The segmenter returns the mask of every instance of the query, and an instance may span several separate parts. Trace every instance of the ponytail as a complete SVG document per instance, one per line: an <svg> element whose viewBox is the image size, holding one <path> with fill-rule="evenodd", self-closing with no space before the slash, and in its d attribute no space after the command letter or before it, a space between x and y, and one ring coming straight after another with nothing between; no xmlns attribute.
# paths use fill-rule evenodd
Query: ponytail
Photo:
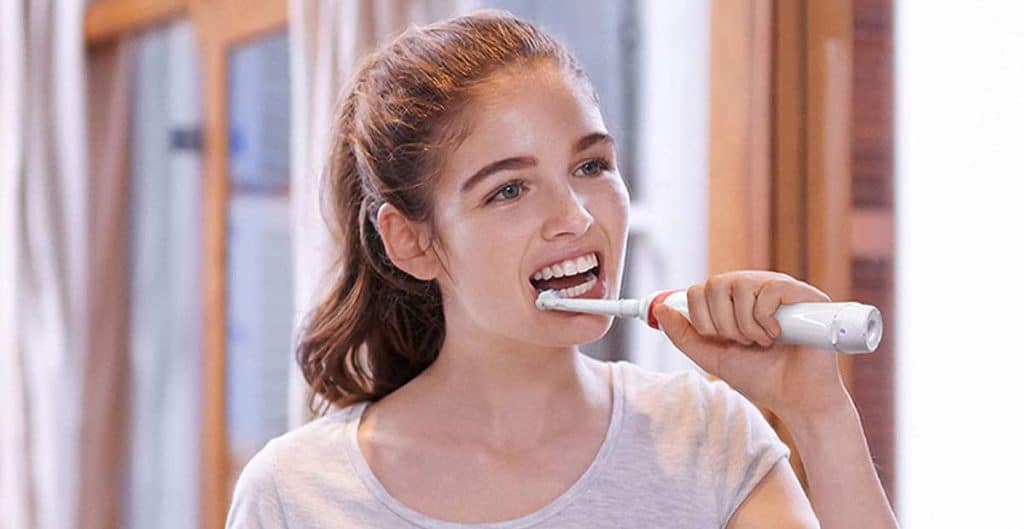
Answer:
<svg viewBox="0 0 1024 529"><path fill-rule="evenodd" d="M330 198L327 211L338 222L329 222L332 227L351 227L348 232L333 234L344 249L330 270L337 278L326 297L308 316L297 350L297 358L303 374L312 389L309 406L316 413L322 413L329 404L341 406L364 400L375 401L407 382L426 368L437 356L444 334L444 321L439 288L436 283L417 280L394 267L387 257L375 221L381 200L366 193L366 178L361 177L351 136L351 123L356 96L355 85L344 101L328 167L324 196ZM316 405L316 395L321 397L321 406Z"/></svg>

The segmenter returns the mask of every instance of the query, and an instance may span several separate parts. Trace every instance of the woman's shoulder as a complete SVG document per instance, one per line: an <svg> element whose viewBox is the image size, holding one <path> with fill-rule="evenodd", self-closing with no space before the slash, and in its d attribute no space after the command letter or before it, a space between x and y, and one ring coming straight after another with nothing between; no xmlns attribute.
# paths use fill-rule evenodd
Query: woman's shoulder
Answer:
<svg viewBox="0 0 1024 529"><path fill-rule="evenodd" d="M249 489L265 492L271 488L278 489L282 480L293 480L298 476L308 475L312 476L321 475L326 470L335 465L347 466L341 448L345 438L347 424L350 419L351 407L331 411L296 428L269 440L247 463L240 474L235 491ZM287 469L287 473L282 473L280 469Z"/></svg>
<svg viewBox="0 0 1024 529"><path fill-rule="evenodd" d="M341 495L356 482L343 447L348 423L357 404L350 407L332 411L301 426L272 439L249 460L236 481L229 516L228 527L285 527L291 516L304 516L305 505L316 500L317 495Z"/></svg>
<svg viewBox="0 0 1024 529"><path fill-rule="evenodd" d="M261 452L267 457L276 460L291 458L301 454L329 448L331 444L338 442L342 437L352 406L340 409L334 409L270 440Z"/></svg>
<svg viewBox="0 0 1024 529"><path fill-rule="evenodd" d="M644 407L663 408L665 404L674 403L676 408L705 407L726 399L743 398L723 381L711 378L704 373L694 368L686 368L668 372L652 370L627 361L620 361L623 384L628 398L635 405Z"/></svg>
<svg viewBox="0 0 1024 529"><path fill-rule="evenodd" d="M693 487L719 491L724 512L732 512L736 504L778 461L789 455L789 449L780 439L756 406L722 380L713 380L696 368L670 372L658 372L623 362L622 370L633 450L642 454L655 454L660 462L668 458L685 474ZM634 453L630 461L641 459Z"/></svg>
<svg viewBox="0 0 1024 529"><path fill-rule="evenodd" d="M706 374L694 368L690 368L669 372L662 372L649 369L627 362L620 362L627 408L630 415L641 418L647 426L656 431L661 430L670 435L714 435L713 429L725 433L747 427L752 423L764 422L764 418L753 404L723 381L709 378Z"/></svg>

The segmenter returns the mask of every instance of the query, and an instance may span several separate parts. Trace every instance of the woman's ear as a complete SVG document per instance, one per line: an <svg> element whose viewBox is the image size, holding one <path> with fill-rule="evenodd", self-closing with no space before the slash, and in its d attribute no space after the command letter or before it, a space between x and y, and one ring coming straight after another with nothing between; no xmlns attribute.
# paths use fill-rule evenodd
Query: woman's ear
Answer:
<svg viewBox="0 0 1024 529"><path fill-rule="evenodd" d="M377 215L377 224L388 257L398 268L412 276L424 281L432 280L437 276L438 264L435 254L430 251L430 237L427 227L421 223L413 222L408 219L391 204L385 202L379 209Z"/></svg>

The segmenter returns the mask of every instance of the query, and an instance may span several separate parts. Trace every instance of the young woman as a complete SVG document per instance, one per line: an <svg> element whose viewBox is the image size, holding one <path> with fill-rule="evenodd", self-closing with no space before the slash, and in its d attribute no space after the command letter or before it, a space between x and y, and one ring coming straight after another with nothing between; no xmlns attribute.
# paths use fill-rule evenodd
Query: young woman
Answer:
<svg viewBox="0 0 1024 529"><path fill-rule="evenodd" d="M407 31L362 63L341 101L326 181L342 256L329 293L309 317L297 360L327 414L270 442L246 467L236 487L228 527L293 528L383 527L394 528L706 528L817 527L895 527L894 519L874 472L857 415L840 379L835 355L773 343L780 330L772 315L781 303L829 300L822 291L782 274L757 271L722 274L688 290L693 323L662 306L655 313L678 348L730 385L688 371L661 375L624 362L600 362L579 353L578 345L598 340L610 327L610 317L539 311L534 304L539 291L552 287L572 296L599 298L619 296L628 220L628 195L616 165L616 153L587 77L565 47L540 30L503 12L482 12ZM787 461L788 452L755 407L736 391L776 412L793 432L809 474L810 502Z"/></svg>

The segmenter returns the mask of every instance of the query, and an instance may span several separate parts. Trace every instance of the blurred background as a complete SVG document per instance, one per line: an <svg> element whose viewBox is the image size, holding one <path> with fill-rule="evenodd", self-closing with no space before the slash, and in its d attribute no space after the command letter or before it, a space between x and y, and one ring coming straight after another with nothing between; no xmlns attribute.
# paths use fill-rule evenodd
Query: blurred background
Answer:
<svg viewBox="0 0 1024 529"><path fill-rule="evenodd" d="M1024 345L1009 332L1021 324L1024 262L1024 4L1016 0L965 3L916 0L93 0L12 0L0 2L0 529L221 528L238 471L267 440L309 419L292 352L297 327L323 287L320 276L332 253L319 213L316 193L336 96L359 57L407 27L489 6L509 10L558 34L583 61L599 93L633 200L624 294L690 285L722 271L745 268L776 269L815 284L834 297L876 304L886 317L886 335L876 353L842 360L843 374L856 400L880 476L904 528L914 529L977 526L1024 527L1016 508L1024 465ZM691 367L662 336L625 320L585 352L604 359L626 359L658 371ZM768 419L788 441L784 426L769 414Z"/></svg>

